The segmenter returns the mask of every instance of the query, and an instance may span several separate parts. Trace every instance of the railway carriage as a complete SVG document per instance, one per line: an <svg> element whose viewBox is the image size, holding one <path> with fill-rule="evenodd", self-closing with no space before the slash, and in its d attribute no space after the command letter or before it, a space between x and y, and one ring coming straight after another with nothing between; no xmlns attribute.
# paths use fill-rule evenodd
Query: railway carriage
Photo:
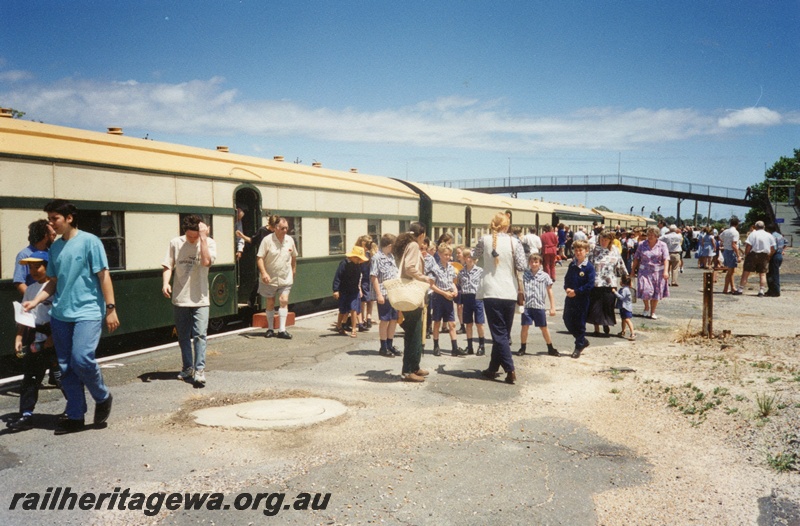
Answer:
<svg viewBox="0 0 800 526"><path fill-rule="evenodd" d="M610 228L615 228L618 226L627 229L639 228L647 226L647 221L644 217L618 213L595 209L591 209L596 213L602 216L605 227Z"/></svg>
<svg viewBox="0 0 800 526"><path fill-rule="evenodd" d="M422 221L429 225L429 235L434 242L443 233L447 232L453 235L455 245L474 246L478 239L488 232L488 226L497 211L509 211L513 224L527 229L533 227L538 228L552 221L554 209L551 203L507 197L497 194L486 194L454 188L443 187L420 183L403 181L420 195L420 216Z"/></svg>
<svg viewBox="0 0 800 526"><path fill-rule="evenodd" d="M512 224L528 228L563 222L574 228L604 221L602 216L585 208L428 185L370 175L326 169L317 163L311 166L283 162L281 156L269 160L230 153L225 146L212 150L126 137L117 128L101 133L0 117L0 355L11 354L15 329L11 302L20 299L12 283L16 254L27 245L27 224L45 217L42 207L55 197L70 200L78 207L78 227L99 236L108 256L122 325L115 336L173 326L172 303L161 295L161 265L170 239L180 234L179 225L184 214L202 214L217 244L218 256L210 271L212 326L251 315L247 300L257 282L256 247L246 246L241 260L235 259L235 207L244 209L243 233L255 234L265 213L285 216L298 249L298 277L291 292L292 309L304 304L318 305L331 297L330 281L340 260L361 234L369 233L377 240L384 233L406 232L410 223L418 219L427 224L433 240L446 231L454 235L455 243L473 246L498 211L511 213Z"/></svg>
<svg viewBox="0 0 800 526"><path fill-rule="evenodd" d="M70 200L78 207L78 227L99 236L107 251L122 325L117 335L173 326L171 303L161 293L161 265L170 239L178 235L182 215L199 213L206 218L218 248L217 260L210 270L212 321L238 316L257 280L256 247L246 247L241 261L235 261L234 207L244 208L243 229L250 236L260 225L264 211L287 217L298 248L298 278L292 290L292 303L319 302L330 296L330 279L339 261L360 235L404 231L419 215L419 195L394 179L282 162L282 158L267 160L229 153L223 148L216 151L6 118L0 119L0 355L12 352L14 331L12 301L19 299L11 281L17 252L27 245L27 225L46 216L41 208L54 197Z"/></svg>

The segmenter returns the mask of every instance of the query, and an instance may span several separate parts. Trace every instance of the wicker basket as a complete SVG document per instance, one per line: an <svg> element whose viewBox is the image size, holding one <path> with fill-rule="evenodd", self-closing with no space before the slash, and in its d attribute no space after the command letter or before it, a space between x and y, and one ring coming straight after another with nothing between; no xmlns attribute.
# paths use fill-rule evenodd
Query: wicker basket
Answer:
<svg viewBox="0 0 800 526"><path fill-rule="evenodd" d="M388 298L393 308L399 311L412 311L422 307L424 303L424 297L429 288L429 284L427 282L411 279L396 278L384 281L382 285L386 288Z"/></svg>

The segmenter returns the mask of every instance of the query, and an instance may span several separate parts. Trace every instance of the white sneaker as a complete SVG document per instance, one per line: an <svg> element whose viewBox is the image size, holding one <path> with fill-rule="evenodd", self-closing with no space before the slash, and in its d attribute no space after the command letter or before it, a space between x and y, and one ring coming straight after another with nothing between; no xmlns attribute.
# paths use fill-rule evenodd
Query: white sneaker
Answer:
<svg viewBox="0 0 800 526"><path fill-rule="evenodd" d="M205 385L206 381L204 373L204 370L197 370L194 375L194 382L201 385Z"/></svg>
<svg viewBox="0 0 800 526"><path fill-rule="evenodd" d="M193 378L194 372L193 368L187 368L179 373L177 376L177 380L187 381L191 380Z"/></svg>

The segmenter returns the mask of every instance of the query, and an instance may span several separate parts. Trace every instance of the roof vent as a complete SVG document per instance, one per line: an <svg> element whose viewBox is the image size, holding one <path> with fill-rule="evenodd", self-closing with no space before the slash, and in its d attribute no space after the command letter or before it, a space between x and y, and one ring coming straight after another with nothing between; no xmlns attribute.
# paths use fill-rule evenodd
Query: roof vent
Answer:
<svg viewBox="0 0 800 526"><path fill-rule="evenodd" d="M229 151L229 147L227 146L217 146L216 149L219 152L228 153Z"/></svg>
<svg viewBox="0 0 800 526"><path fill-rule="evenodd" d="M273 160L277 162L284 162L284 156L277 155L273 157Z"/></svg>
<svg viewBox="0 0 800 526"><path fill-rule="evenodd" d="M322 163L320 162L313 162L312 165L312 167L316 168L320 168L322 167Z"/></svg>
<svg viewBox="0 0 800 526"><path fill-rule="evenodd" d="M358 169L356 168L350 168L350 172L353 173L358 173Z"/></svg>
<svg viewBox="0 0 800 526"><path fill-rule="evenodd" d="M12 110L9 108L0 108L0 117L11 118L13 117Z"/></svg>
<svg viewBox="0 0 800 526"><path fill-rule="evenodd" d="M108 127L107 129L107 133L109 134L116 135L123 135L123 129L119 127Z"/></svg>

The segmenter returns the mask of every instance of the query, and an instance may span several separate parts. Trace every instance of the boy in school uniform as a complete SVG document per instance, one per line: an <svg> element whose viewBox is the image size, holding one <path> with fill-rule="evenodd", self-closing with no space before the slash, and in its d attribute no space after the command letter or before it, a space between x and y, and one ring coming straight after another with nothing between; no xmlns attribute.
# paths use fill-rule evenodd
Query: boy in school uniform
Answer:
<svg viewBox="0 0 800 526"><path fill-rule="evenodd" d="M35 329L17 323L17 331L15 341L15 352L23 361L24 376L20 389L19 416L6 425L12 431L25 431L33 428L33 414L38 398L38 392L46 371L55 360L55 350L51 335L49 313L52 303L52 296L39 304L32 310L35 320ZM28 256L19 260L19 264L26 265L33 282L26 289L23 296L23 301L30 301L36 296L47 281L46 270L50 255L45 251L34 251ZM61 373L58 369L56 376L59 385Z"/></svg>
<svg viewBox="0 0 800 526"><path fill-rule="evenodd" d="M585 336L585 325L589 307L590 291L594 288L595 274L595 269L586 257L588 249L588 243L584 241L575 241L573 245L574 258L570 264L564 279L564 288L567 296L565 302L563 317L567 330L572 334L575 340L575 348L572 354L572 358L579 358L582 351L590 345Z"/></svg>
<svg viewBox="0 0 800 526"><path fill-rule="evenodd" d="M433 254L436 252L436 247L432 245L431 238L425 237L420 249L423 257L424 265L424 273L428 276L433 278L434 276L433 272L438 264ZM426 298L426 311L425 315L426 325L426 339L430 338L432 333L432 298L434 294L432 290L428 290Z"/></svg>
<svg viewBox="0 0 800 526"><path fill-rule="evenodd" d="M389 301L383 282L387 280L399 278L399 271L392 252L396 237L392 234L384 234L381 238L379 251L372 257L370 273L371 287L371 293L378 305L380 349L379 354L386 357L398 356L402 354L393 344L393 340L398 318L398 314Z"/></svg>
<svg viewBox="0 0 800 526"><path fill-rule="evenodd" d="M473 327L476 326L479 339L479 344L476 355L482 357L485 353L485 340L484 333L485 315L483 301L476 298L477 293L482 279L483 269L475 265L475 261L469 250L463 250L464 268L458 273L458 286L463 307L463 320L466 324L467 347L466 353L471 355L475 352L473 346Z"/></svg>
<svg viewBox="0 0 800 526"><path fill-rule="evenodd" d="M451 338L452 350L452 356L463 356L464 352L458 348L455 326L454 304L453 300L458 294L455 282L457 276L455 269L450 263L452 250L448 244L440 244L438 248L439 263L435 265L431 272L435 282L432 286L434 293L432 298L434 355L441 356L438 339L442 320L447 324L447 328Z"/></svg>
<svg viewBox="0 0 800 526"><path fill-rule="evenodd" d="M466 334L466 326L463 320L463 297L461 288L457 277L457 281L456 285L458 290L458 294L455 299L457 323L457 334ZM465 247L461 246L457 246L454 250L452 263L456 270L458 275L465 266L464 257Z"/></svg>
<svg viewBox="0 0 800 526"><path fill-rule="evenodd" d="M631 280L630 275L621 277L622 288L618 289L612 289L617 298L617 306L620 314L622 330L619 334L620 337L625 337L625 329L628 328L630 333L629 341L635 340L634 328L632 321L633 314L632 313L632 292L630 288Z"/></svg>
<svg viewBox="0 0 800 526"><path fill-rule="evenodd" d="M351 337L357 337L358 327L358 315L361 309L361 292L362 264L368 261L363 247L355 245L341 262L335 274L333 282L333 297L338 300L339 312L336 329L339 334L345 335L343 324L349 316L351 323Z"/></svg>
<svg viewBox="0 0 800 526"><path fill-rule="evenodd" d="M523 284L525 301L524 310L521 316L521 346L516 355L522 356L526 354L527 340L529 328L532 324L540 328L547 347L548 355L559 357L560 353L554 348L547 325L547 317L545 301L545 296L549 301L549 316L555 316L556 312L553 292L552 290L553 280L543 269L543 259L538 253L530 254L528 259L529 267L523 274Z"/></svg>

